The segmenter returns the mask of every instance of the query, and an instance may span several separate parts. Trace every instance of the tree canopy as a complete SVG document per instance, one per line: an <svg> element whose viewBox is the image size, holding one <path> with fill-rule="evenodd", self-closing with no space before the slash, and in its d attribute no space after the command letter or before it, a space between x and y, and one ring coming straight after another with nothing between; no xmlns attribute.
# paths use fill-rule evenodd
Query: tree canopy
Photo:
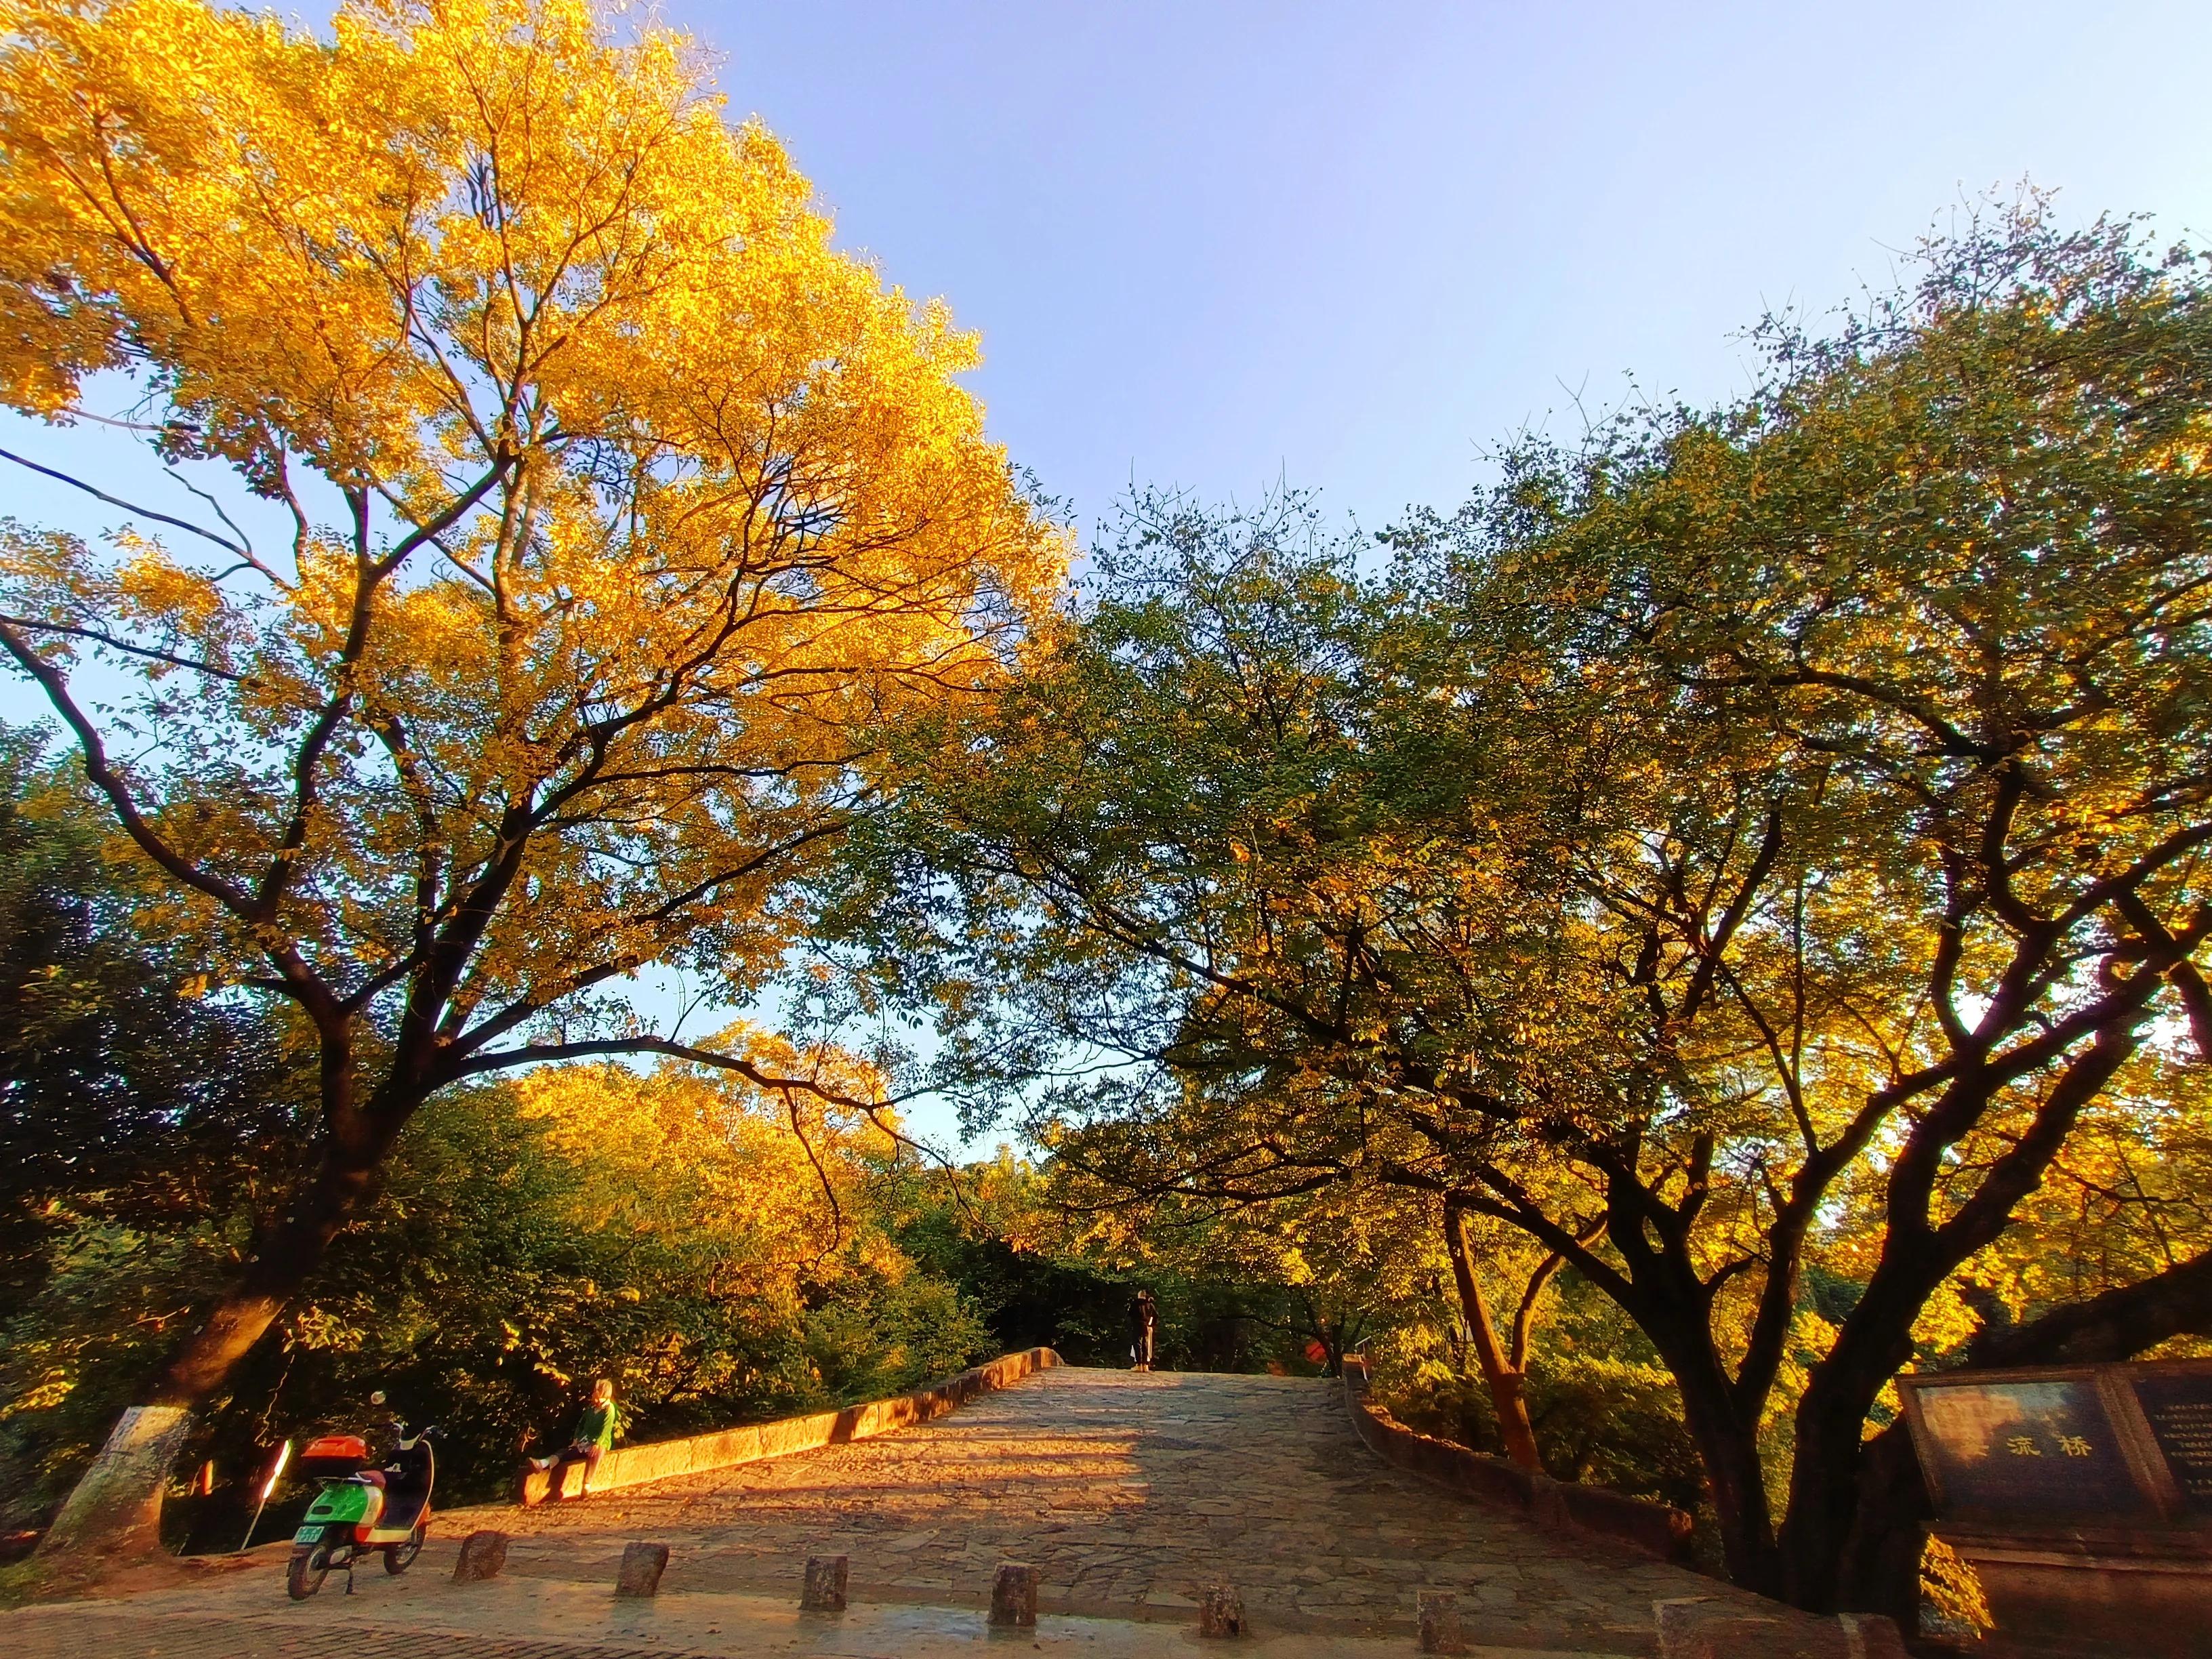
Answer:
<svg viewBox="0 0 2212 1659"><path fill-rule="evenodd" d="M1361 538L1291 495L1243 514L1139 493L1072 594L1067 537L983 431L973 337L831 246L828 217L769 133L729 125L689 41L570 0L350 0L322 34L191 0L0 0L0 398L82 462L0 454L102 515L103 533L0 520L0 653L47 702L82 781L52 775L43 735L0 735L0 1127L21 1147L0 1188L14 1270L0 1285L21 1384L4 1418L58 1470L123 1388L268 1423L295 1365L321 1402L441 1334L418 1383L472 1401L471 1435L496 1449L578 1365L615 1364L667 1425L886 1387L971 1354L989 1316L1053 1327L1111 1358L1128 1274L1158 1279L1182 1356L1331 1367L1365 1340L1407 1408L1475 1424L1517 1462L1683 1492L1693 1457L1729 1572L1805 1607L1912 1613L1924 1505L1892 1383L1906 1366L2127 1357L2211 1334L2212 1048L2212 283L2204 256L2112 219L2068 230L2039 198L1988 205L1846 313L1759 324L1750 388L1715 408L1639 404L1567 441L1521 439L1472 501ZM930 1089L1029 1139L962 1193L915 1183L894 1103ZM729 1008L793 988L793 1022L686 1038L655 988L679 975ZM329 1275L341 1237L379 1291L374 1310ZM92 461L91 429L143 446L128 478ZM88 1334L138 1309L107 1372ZM1628 1476L1602 1416L1655 1448Z"/></svg>
<svg viewBox="0 0 2212 1659"><path fill-rule="evenodd" d="M969 773L869 839L876 876L856 915L902 942L885 983L948 1009L963 1034L946 1060L979 1088L1058 1066L1064 1081L1024 1097L1064 1164L1132 1194L1280 1205L1325 1187L1382 1182L1513 1228L1619 1304L1672 1373L1738 1579L1815 1607L1894 1595L1898 1524L1888 1382L1914 1355L2124 1355L2207 1325L2212 1270L2196 1201L2151 1170L2193 1154L2208 905L2204 439L2212 361L2203 263L2114 223L2064 234L2033 204L1925 248L1916 280L1817 336L1782 320L1762 330L1763 380L1726 408L1634 411L1571 448L1531 443L1504 456L1499 486L1460 512L1401 526L1382 572L1292 507L1239 519L1173 501L1140 504L1096 604L965 738ZM2058 1273L2034 1241L2087 1224L2111 1243Z"/></svg>
<svg viewBox="0 0 2212 1659"><path fill-rule="evenodd" d="M726 125L686 43L653 27L627 34L572 0L346 6L325 39L189 0L72 4L10 4L0 63L1 386L12 405L65 426L103 419L139 434L197 501L174 513L42 466L124 516L102 543L15 523L0 550L0 647L52 702L123 836L166 883L145 923L191 941L208 983L285 1002L318 1048L319 1165L252 1254L240 1286L179 1355L164 1387L187 1401L212 1388L297 1286L416 1107L439 1089L521 1063L667 1047L623 992L647 968L694 969L734 1003L772 975L804 917L793 881L894 782L872 732L886 719L988 684L1062 567L1060 536L1018 490L956 375L975 361L975 341L829 246L829 223L772 137ZM763 1083L761 1055L720 1056ZM820 1085L803 1056L788 1085Z"/></svg>

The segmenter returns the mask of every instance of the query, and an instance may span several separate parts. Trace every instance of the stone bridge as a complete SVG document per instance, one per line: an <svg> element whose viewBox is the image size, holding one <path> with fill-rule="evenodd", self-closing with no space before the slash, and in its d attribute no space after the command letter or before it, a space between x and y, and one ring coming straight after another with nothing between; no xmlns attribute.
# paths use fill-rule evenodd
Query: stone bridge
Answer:
<svg viewBox="0 0 2212 1659"><path fill-rule="evenodd" d="M1474 1651L1632 1656L1653 1652L1654 1603L1698 1595L1748 1613L1778 1609L1618 1543L1539 1529L1520 1515L1462 1499L1383 1463L1355 1436L1339 1383L1308 1379L1059 1368L966 1404L952 1415L880 1437L528 1509L480 1508L441 1516L443 1547L397 1582L369 1565L350 1601L336 1577L316 1601L284 1601L279 1547L215 1583L21 1615L0 1626L0 1647L22 1656L160 1651L172 1659L242 1659L330 1651L314 1643L371 1627L411 1632L405 1650L466 1656L750 1651L908 1656L975 1650L994 1568L1012 1559L1039 1568L1041 1624L1019 1646L1097 1655L1230 1650L1193 1634L1198 1595L1221 1582L1241 1591L1254 1635L1240 1646L1270 1656L1413 1654L1419 1591L1452 1590ZM831 1553L850 1558L852 1613L811 1623L792 1612L806 1557ZM657 1600L625 1607L608 1595L624 1543L637 1539L668 1544L672 1558ZM506 1574L487 1586L448 1583L454 1540L478 1527L511 1534Z"/></svg>

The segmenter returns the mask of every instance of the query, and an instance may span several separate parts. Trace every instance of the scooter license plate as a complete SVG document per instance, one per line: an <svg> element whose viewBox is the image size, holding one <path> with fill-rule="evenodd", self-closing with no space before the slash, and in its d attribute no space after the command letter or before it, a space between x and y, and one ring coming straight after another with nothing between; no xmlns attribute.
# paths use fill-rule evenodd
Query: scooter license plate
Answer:
<svg viewBox="0 0 2212 1659"><path fill-rule="evenodd" d="M294 1542L301 1544L310 1544L322 1540L325 1528L319 1525L309 1525L300 1528L295 1535Z"/></svg>

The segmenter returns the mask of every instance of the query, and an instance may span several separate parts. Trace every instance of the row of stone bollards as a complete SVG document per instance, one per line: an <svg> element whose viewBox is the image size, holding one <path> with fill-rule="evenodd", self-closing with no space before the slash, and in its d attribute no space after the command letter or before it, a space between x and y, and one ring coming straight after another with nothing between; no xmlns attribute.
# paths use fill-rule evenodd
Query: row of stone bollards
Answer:
<svg viewBox="0 0 2212 1659"><path fill-rule="evenodd" d="M988 1619L991 1626L1031 1628L1036 1625L1040 1576L1036 1566L1024 1562L1000 1563L994 1576ZM1423 1654L1462 1655L1468 1651L1454 1595L1446 1591L1422 1590L1419 1596L1419 1650ZM805 1566L799 1605L804 1613L834 1613L847 1610L850 1558L842 1555L809 1557ZM671 1553L665 1545L635 1540L624 1546L614 1592L627 1598L656 1595ZM1242 1597L1231 1585L1218 1584L1204 1590L1198 1605L1198 1635L1211 1638L1236 1638L1248 1633ZM471 1533L464 1540L453 1575L454 1582L479 1582L497 1577L505 1566L509 1540L506 1534L487 1529Z"/></svg>
<svg viewBox="0 0 2212 1659"><path fill-rule="evenodd" d="M1035 1565L1006 1561L997 1567L993 1581L988 1622L999 1627L1034 1627L1037 1620L1040 1575ZM845 1611L849 1569L848 1557L839 1555L808 1559L800 1604L801 1611L827 1613ZM1232 1586L1215 1585L1205 1590L1199 1603L1199 1634L1206 1638L1231 1638L1245 1634L1245 1616L1241 1597Z"/></svg>

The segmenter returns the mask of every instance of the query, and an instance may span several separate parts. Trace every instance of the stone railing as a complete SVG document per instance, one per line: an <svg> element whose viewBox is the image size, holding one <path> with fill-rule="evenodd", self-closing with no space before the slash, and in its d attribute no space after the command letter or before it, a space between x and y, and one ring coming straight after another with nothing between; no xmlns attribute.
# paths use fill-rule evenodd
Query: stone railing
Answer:
<svg viewBox="0 0 2212 1659"><path fill-rule="evenodd" d="M603 1456L591 1482L595 1493L879 1436L947 1414L963 1403L1062 1363L1053 1349L1040 1347L1009 1355L914 1393L835 1410L697 1436L623 1447ZM525 1506L580 1492L583 1466L572 1463L551 1473L525 1470L519 1482L519 1499Z"/></svg>
<svg viewBox="0 0 2212 1659"><path fill-rule="evenodd" d="M1525 1510L1540 1527L1577 1529L1624 1540L1668 1560L1683 1561L1689 1554L1692 1517L1664 1504L1630 1498L1606 1489L1553 1480L1501 1459L1413 1430L1368 1398L1369 1377L1365 1362L1348 1356L1344 1363L1346 1398L1356 1430L1367 1445L1387 1462L1481 1501Z"/></svg>

